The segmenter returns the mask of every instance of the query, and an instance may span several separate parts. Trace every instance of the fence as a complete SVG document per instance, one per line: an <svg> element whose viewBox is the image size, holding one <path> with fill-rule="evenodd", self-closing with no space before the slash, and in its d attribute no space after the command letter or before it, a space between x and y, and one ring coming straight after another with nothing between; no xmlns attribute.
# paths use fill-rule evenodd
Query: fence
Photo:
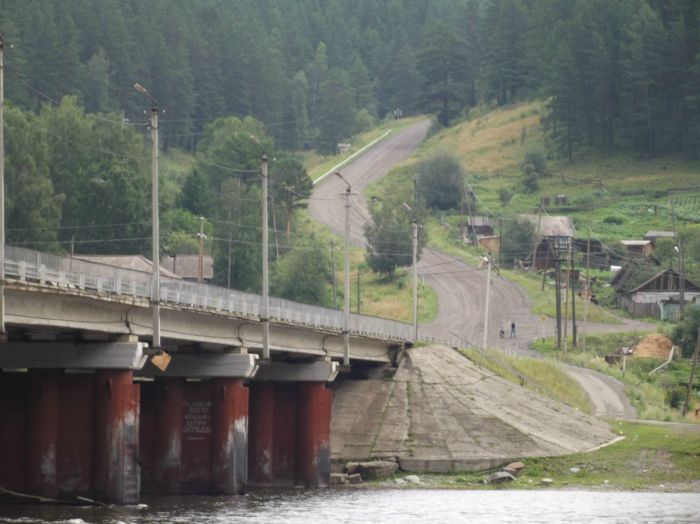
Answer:
<svg viewBox="0 0 700 524"><path fill-rule="evenodd" d="M67 257L6 245L5 277L98 293L150 298L152 281L150 273ZM193 309L203 309L260 319L261 295L206 284L202 284L161 276L160 281L161 303ZM304 304L270 296L269 303L269 320L341 332L343 326L343 313L337 310ZM407 323L365 315L351 314L350 323L350 333L385 340L408 341L413 339L413 326ZM421 341L442 343L455 346L460 345L459 341L420 337Z"/></svg>

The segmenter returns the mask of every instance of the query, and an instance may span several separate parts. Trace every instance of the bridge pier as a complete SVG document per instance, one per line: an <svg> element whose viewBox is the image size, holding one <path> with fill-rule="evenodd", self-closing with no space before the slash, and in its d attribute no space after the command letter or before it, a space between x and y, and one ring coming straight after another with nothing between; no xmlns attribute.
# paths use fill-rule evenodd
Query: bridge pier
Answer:
<svg viewBox="0 0 700 524"><path fill-rule="evenodd" d="M337 364L330 362L318 361L304 364L276 363L262 368L251 383L249 441L249 485L262 487L283 486L324 487L330 484L330 447L331 393L326 388L326 382L333 380L337 372Z"/></svg>
<svg viewBox="0 0 700 524"><path fill-rule="evenodd" d="M72 499L77 496L84 496L110 503L125 504L137 502L139 498L138 475L138 412L139 386L132 383L132 366L144 365L143 345L137 342L80 344L70 343L33 343L11 342L0 345L0 369L28 369L28 372L0 372L0 417L3 427L0 438L0 485L20 492L51 498Z"/></svg>
<svg viewBox="0 0 700 524"><path fill-rule="evenodd" d="M150 365L140 372L142 376L155 378L152 382L144 383L141 406L141 460L144 491L157 494L243 494L247 485L248 388L243 383L255 373L256 359L255 355L220 353L216 354L174 354L170 365L164 373Z"/></svg>

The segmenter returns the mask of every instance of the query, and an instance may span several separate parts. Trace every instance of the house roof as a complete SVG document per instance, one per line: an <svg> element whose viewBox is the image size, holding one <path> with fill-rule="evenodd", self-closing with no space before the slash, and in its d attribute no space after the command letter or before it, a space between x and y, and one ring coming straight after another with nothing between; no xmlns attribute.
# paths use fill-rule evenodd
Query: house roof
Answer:
<svg viewBox="0 0 700 524"><path fill-rule="evenodd" d="M161 257L161 265L182 278L189 279L197 279L199 274L199 256L188 254L175 254L177 255ZM205 255L203 258L203 278L209 280L213 278L214 272L213 256Z"/></svg>
<svg viewBox="0 0 700 524"><path fill-rule="evenodd" d="M520 215L520 218L532 223L535 228L535 232L537 236L546 237L565 237L572 238L576 235L574 225L572 219L567 216L543 216L531 214Z"/></svg>
<svg viewBox="0 0 700 524"><path fill-rule="evenodd" d="M73 258L106 265L119 268L139 271L149 273L153 272L153 266L151 261L140 255L75 255ZM160 269L160 275L172 278L179 278L176 274L172 273L161 264Z"/></svg>
<svg viewBox="0 0 700 524"><path fill-rule="evenodd" d="M664 275L669 274L679 278L680 276L677 272L670 268L665 270L660 271L654 275L650 278L638 285L629 292L634 293L641 290L649 284ZM686 278L685 279L685 291L693 292L696 291L700 291L700 287L695 284Z"/></svg>
<svg viewBox="0 0 700 524"><path fill-rule="evenodd" d="M474 227L492 227L493 223L491 217L486 216L482 216L476 215L468 218L468 225Z"/></svg>
<svg viewBox="0 0 700 524"><path fill-rule="evenodd" d="M622 240L619 242L623 245L627 247L642 246L646 246L651 244L651 240Z"/></svg>
<svg viewBox="0 0 700 524"><path fill-rule="evenodd" d="M644 235L645 239L658 238L675 238L675 233L672 231L660 231L650 230Z"/></svg>
<svg viewBox="0 0 700 524"><path fill-rule="evenodd" d="M658 273L660 264L654 257L646 257L635 260L628 260L622 267L613 277L610 282L612 287L617 291L628 292Z"/></svg>

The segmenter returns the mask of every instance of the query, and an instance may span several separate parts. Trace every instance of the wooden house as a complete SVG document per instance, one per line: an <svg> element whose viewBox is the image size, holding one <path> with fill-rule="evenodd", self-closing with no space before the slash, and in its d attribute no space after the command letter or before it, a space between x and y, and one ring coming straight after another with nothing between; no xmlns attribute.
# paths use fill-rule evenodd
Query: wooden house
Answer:
<svg viewBox="0 0 700 524"><path fill-rule="evenodd" d="M680 297L681 279L679 274L672 269L659 270L656 263L649 262L644 264L636 263L627 264L616 274L611 283L616 290L619 306L635 316L648 316L668 320L676 320L680 307ZM700 295L700 287L685 277L684 282L684 297L685 303L689 304L697 302Z"/></svg>
<svg viewBox="0 0 700 524"><path fill-rule="evenodd" d="M199 255L193 254L177 254L171 256L161 257L161 266L166 268L173 273L184 280L193 281L198 281L199 273ZM213 278L214 272L214 265L212 256L206 255L203 258L203 266L202 270L203 276L203 282L209 282Z"/></svg>
<svg viewBox="0 0 700 524"><path fill-rule="evenodd" d="M564 256L572 243L575 236L575 230L572 219L567 216L520 215L520 219L530 222L535 228L536 244L535 248L529 258L532 266L536 269L544 269L548 267L552 267L553 260L559 256Z"/></svg>
<svg viewBox="0 0 700 524"><path fill-rule="evenodd" d="M624 246L628 256L648 257L653 253L654 246L651 240L623 240L619 242Z"/></svg>

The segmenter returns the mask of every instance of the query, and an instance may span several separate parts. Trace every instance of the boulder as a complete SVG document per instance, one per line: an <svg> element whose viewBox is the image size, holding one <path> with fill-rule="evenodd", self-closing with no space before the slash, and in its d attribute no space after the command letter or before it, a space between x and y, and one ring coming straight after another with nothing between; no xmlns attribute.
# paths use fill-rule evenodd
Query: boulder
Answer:
<svg viewBox="0 0 700 524"><path fill-rule="evenodd" d="M569 471L574 474L576 474L580 472L581 471L579 467L571 467Z"/></svg>
<svg viewBox="0 0 700 524"><path fill-rule="evenodd" d="M404 477L404 480L409 483L418 484L422 483L418 475L408 475Z"/></svg>
<svg viewBox="0 0 700 524"><path fill-rule="evenodd" d="M541 485L549 485L553 484L554 480L550 478L542 478L540 482Z"/></svg>
<svg viewBox="0 0 700 524"><path fill-rule="evenodd" d="M345 466L345 472L348 474L353 474L357 473L359 465L359 463L357 462L347 462Z"/></svg>
<svg viewBox="0 0 700 524"><path fill-rule="evenodd" d="M506 471L512 474L512 475L516 475L520 473L525 467L525 463L519 461L517 462L513 462L504 467L504 471Z"/></svg>
<svg viewBox="0 0 700 524"><path fill-rule="evenodd" d="M358 470L364 480L374 480L388 477L394 474L398 470L398 466L397 462L382 460L377 461L363 462L358 465Z"/></svg>
<svg viewBox="0 0 700 524"><path fill-rule="evenodd" d="M485 478L487 484L497 484L502 483L511 482L516 478L512 474L506 471L500 471L493 473Z"/></svg>
<svg viewBox="0 0 700 524"><path fill-rule="evenodd" d="M400 485L406 484L406 480L405 480L401 478L395 478L394 481L395 484Z"/></svg>
<svg viewBox="0 0 700 524"><path fill-rule="evenodd" d="M347 484L348 482L348 475L344 473L331 473L330 476L330 484L333 485L338 485Z"/></svg>
<svg viewBox="0 0 700 524"><path fill-rule="evenodd" d="M359 484L363 482L362 476L358 473L354 473L347 476L348 483L351 484Z"/></svg>

